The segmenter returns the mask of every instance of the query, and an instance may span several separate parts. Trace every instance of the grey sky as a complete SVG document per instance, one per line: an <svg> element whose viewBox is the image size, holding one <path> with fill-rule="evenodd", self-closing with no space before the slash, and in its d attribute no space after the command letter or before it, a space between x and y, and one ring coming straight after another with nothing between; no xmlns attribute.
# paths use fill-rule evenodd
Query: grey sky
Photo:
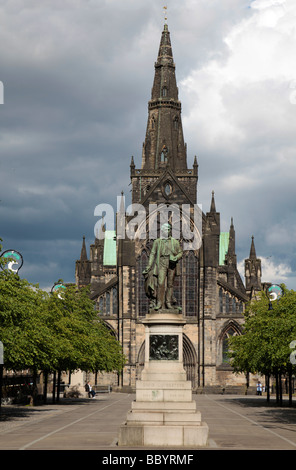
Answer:
<svg viewBox="0 0 296 470"><path fill-rule="evenodd" d="M3 2L0 7L0 79L4 85L4 104L0 106L0 235L3 239L3 249L15 249L23 254L25 262L19 274L46 289L59 279L74 281L75 261L79 256L83 234L88 245L94 240L94 207L100 203L116 204L116 196L123 190L129 200L129 169L131 154L139 168L154 70L163 23L162 3L157 0L63 0L16 0ZM205 212L209 210L211 191L215 190L217 210L221 212L222 230L227 231L233 216L237 238L237 253L240 266L249 253L251 236L255 236L256 249L263 262L263 280L284 283L294 289L296 277L295 157L296 84L296 9L293 0L168 0L168 18L182 109L184 136L187 143L189 166L197 154L199 166L198 200Z"/></svg>

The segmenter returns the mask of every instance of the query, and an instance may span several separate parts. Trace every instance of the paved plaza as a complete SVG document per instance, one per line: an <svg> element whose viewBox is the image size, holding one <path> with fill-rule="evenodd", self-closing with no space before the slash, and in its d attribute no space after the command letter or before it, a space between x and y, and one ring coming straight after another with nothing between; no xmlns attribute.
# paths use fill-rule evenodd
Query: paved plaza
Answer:
<svg viewBox="0 0 296 470"><path fill-rule="evenodd" d="M50 404L34 407L10 405L3 405L0 417L0 450L102 450L110 452L114 455L119 455L118 451L129 449L117 447L117 437L120 424L124 422L128 411L135 396L131 394L117 393L100 393L93 399L61 399L58 404ZM296 407L289 408L285 400L282 407L276 405L273 398L268 406L265 397L228 395L193 395L202 414L202 420L209 425L209 445L204 450L296 450Z"/></svg>

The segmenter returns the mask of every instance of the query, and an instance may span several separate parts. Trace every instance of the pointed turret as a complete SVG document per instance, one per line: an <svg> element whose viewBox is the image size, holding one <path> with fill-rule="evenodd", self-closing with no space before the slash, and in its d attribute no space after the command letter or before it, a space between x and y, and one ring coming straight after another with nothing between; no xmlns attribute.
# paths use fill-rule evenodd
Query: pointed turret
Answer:
<svg viewBox="0 0 296 470"><path fill-rule="evenodd" d="M76 284L79 288L90 284L91 276L91 264L89 260L88 260L85 241L85 237L83 235L83 240L82 245L80 259L76 261L75 278L76 276Z"/></svg>
<svg viewBox="0 0 296 470"><path fill-rule="evenodd" d="M83 240L81 252L80 261L84 261L88 260L85 241L85 236L83 236Z"/></svg>
<svg viewBox="0 0 296 470"><path fill-rule="evenodd" d="M210 209L210 211L206 213L206 217L210 220L211 225L213 225L217 226L217 233L220 233L220 213L216 211L215 195L214 191L212 191Z"/></svg>
<svg viewBox="0 0 296 470"><path fill-rule="evenodd" d="M245 259L245 274L246 290L250 297L252 297L257 294L255 293L260 291L262 287L261 280L261 259L257 258L254 240L254 236L252 236L249 259Z"/></svg>
<svg viewBox="0 0 296 470"><path fill-rule="evenodd" d="M210 209L210 213L216 213L216 209L215 200L214 191L212 191L212 196Z"/></svg>
<svg viewBox="0 0 296 470"><path fill-rule="evenodd" d="M219 264L219 249L220 227L220 213L216 211L216 208L214 191L212 191L211 202L210 207L210 211L206 213L205 227L204 234L205 256L205 264L210 266L214 266Z"/></svg>
<svg viewBox="0 0 296 470"><path fill-rule="evenodd" d="M229 237L228 250L225 257L225 264L229 266L236 266L237 264L237 259L235 251L235 233L233 221L233 218L231 218L231 221L229 233Z"/></svg>
<svg viewBox="0 0 296 470"><path fill-rule="evenodd" d="M132 155L131 159L130 168L131 174L134 174L135 167L134 158Z"/></svg>
<svg viewBox="0 0 296 470"><path fill-rule="evenodd" d="M254 241L254 236L252 236L252 239L250 251L249 259L251 259L255 260L257 257L256 258L256 253Z"/></svg>
<svg viewBox="0 0 296 470"><path fill-rule="evenodd" d="M195 155L194 160L193 167L195 177L196 176L198 176L198 167L197 158Z"/></svg>
<svg viewBox="0 0 296 470"><path fill-rule="evenodd" d="M229 233L229 242L228 251L228 255L231 256L235 255L235 231L234 229L233 218L231 218L231 221Z"/></svg>

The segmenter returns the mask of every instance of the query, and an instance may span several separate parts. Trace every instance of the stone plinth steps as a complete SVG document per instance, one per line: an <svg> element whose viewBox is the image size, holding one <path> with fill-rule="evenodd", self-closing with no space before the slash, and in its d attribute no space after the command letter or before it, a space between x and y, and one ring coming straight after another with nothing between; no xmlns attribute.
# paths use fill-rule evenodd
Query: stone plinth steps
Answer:
<svg viewBox="0 0 296 470"><path fill-rule="evenodd" d="M184 320L181 313L172 310L148 314L143 322L145 326L145 365L141 377L136 386L136 399L127 415L126 422L120 427L118 445L123 446L188 447L193 448L206 446L208 438L208 425L201 420L201 414L196 408L196 402L192 398L192 389L191 382L186 379L186 373L183 367L182 346Z"/></svg>

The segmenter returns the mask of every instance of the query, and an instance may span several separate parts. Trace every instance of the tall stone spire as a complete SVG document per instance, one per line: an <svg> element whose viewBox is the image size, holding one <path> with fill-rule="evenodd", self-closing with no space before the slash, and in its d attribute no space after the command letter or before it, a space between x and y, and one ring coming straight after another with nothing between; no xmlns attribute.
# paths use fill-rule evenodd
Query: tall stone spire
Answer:
<svg viewBox="0 0 296 470"><path fill-rule="evenodd" d="M232 255L231 256L235 255L235 233L233 221L233 218L231 218L231 221L229 233L229 240L228 255Z"/></svg>
<svg viewBox="0 0 296 470"><path fill-rule="evenodd" d="M178 90L176 81L175 70L170 35L167 24L165 24L162 33L157 60L155 64L155 73L151 96L151 99L148 104L148 118L145 141L143 145L142 164L142 169L160 169L169 166L172 170L179 169L187 169L187 165L186 146L184 142L181 118L181 104L178 97Z"/></svg>
<svg viewBox="0 0 296 470"><path fill-rule="evenodd" d="M250 251L249 259L255 260L257 257L256 258L256 253L254 241L254 236L252 236L252 239Z"/></svg>
<svg viewBox="0 0 296 470"><path fill-rule="evenodd" d="M261 290L261 259L257 258L255 248L254 240L254 236L252 236L249 258L245 260L245 270L246 290L249 295L254 295L251 293L255 293Z"/></svg>
<svg viewBox="0 0 296 470"><path fill-rule="evenodd" d="M237 259L235 249L235 231L233 222L233 218L231 218L231 221L229 233L229 242L228 249L227 253L225 257L225 261L228 266L233 265L231 266L236 266L237 264Z"/></svg>
<svg viewBox="0 0 296 470"><path fill-rule="evenodd" d="M184 142L181 115L181 104L178 97L178 90L175 73L175 68L169 31L166 22L162 32L156 63L151 98L148 103L148 118L145 139L142 150L142 161L141 168L136 168L133 157L130 166L130 172L132 188L132 203L139 203L146 205L153 203L195 204L197 199L198 164L195 157L192 169L187 167L187 148Z"/></svg>
<svg viewBox="0 0 296 470"><path fill-rule="evenodd" d="M81 252L80 261L85 261L89 258L87 258L87 254L85 240L85 236L83 236L83 240Z"/></svg>
<svg viewBox="0 0 296 470"><path fill-rule="evenodd" d="M210 209L210 213L216 213L216 209L215 200L214 191L212 191L212 196Z"/></svg>
<svg viewBox="0 0 296 470"><path fill-rule="evenodd" d="M89 285L91 278L91 264L89 260L88 260L85 241L85 237L83 237L82 247L81 252L80 259L76 261L75 272L76 283L79 288L85 286Z"/></svg>

